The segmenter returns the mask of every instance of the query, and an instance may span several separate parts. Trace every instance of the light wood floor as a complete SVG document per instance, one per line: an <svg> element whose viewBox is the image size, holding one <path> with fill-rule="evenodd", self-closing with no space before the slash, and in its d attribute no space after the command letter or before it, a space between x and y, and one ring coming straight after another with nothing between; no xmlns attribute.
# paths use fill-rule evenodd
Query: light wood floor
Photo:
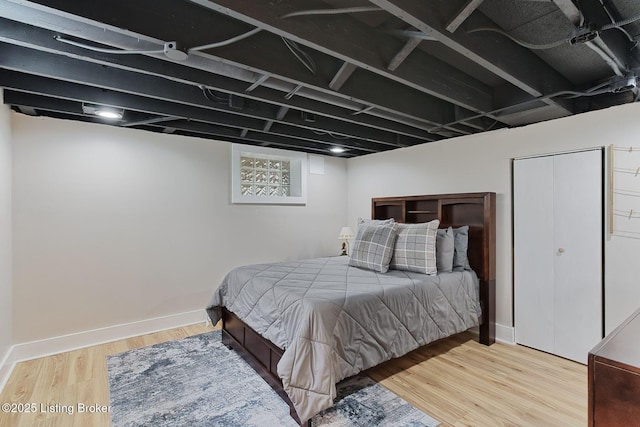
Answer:
<svg viewBox="0 0 640 427"><path fill-rule="evenodd" d="M587 426L587 366L528 348L497 343L487 347L473 340L478 337L466 332L415 351L401 358L388 362L369 371L370 376L414 405L442 422L442 426Z"/></svg>
<svg viewBox="0 0 640 427"><path fill-rule="evenodd" d="M586 366L523 347L498 344L486 347L475 342L473 335L465 333L439 342L368 371L369 375L414 405L441 421L443 426L586 426L587 372ZM205 332L212 328L199 324L23 362L17 365L0 397L0 403L36 404L36 413L0 413L0 426L14 427L31 426L109 426L109 413L78 413L77 408L79 402L87 406L109 404L109 391L107 379L106 356L128 350ZM74 407L73 415L67 414L61 405Z"/></svg>

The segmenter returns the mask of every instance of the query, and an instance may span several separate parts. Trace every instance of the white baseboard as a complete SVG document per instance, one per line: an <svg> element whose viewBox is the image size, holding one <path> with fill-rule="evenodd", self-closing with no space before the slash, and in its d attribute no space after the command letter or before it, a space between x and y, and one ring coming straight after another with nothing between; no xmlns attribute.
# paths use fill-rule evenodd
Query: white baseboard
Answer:
<svg viewBox="0 0 640 427"><path fill-rule="evenodd" d="M514 328L505 326L503 325L497 324L495 325L496 329L495 336L496 341L502 343L507 344L511 344L511 345L515 344ZM468 331L479 335L479 327L475 327L471 328Z"/></svg>
<svg viewBox="0 0 640 427"><path fill-rule="evenodd" d="M10 363L9 358L12 353L13 349L16 346L11 346L0 362L0 393L3 390L5 385L8 380L15 365L15 363Z"/></svg>
<svg viewBox="0 0 640 427"><path fill-rule="evenodd" d="M496 341L502 343L507 344L514 345L516 344L515 339L515 330L513 327L496 324Z"/></svg>
<svg viewBox="0 0 640 427"><path fill-rule="evenodd" d="M75 333L51 338L13 345L0 363L0 392L2 391L16 363L26 360L38 358L91 346L147 334L207 321L206 313L202 309L188 312L124 324ZM496 323L496 341L508 344L515 344L514 328L502 325ZM477 333L477 327L470 330Z"/></svg>
<svg viewBox="0 0 640 427"><path fill-rule="evenodd" d="M161 331L190 325L201 322L205 323L208 319L205 311L202 309L193 311L155 318L91 330L23 343L13 345L3 359L0 365L0 393L3 389L16 363L27 360L38 358L100 344Z"/></svg>

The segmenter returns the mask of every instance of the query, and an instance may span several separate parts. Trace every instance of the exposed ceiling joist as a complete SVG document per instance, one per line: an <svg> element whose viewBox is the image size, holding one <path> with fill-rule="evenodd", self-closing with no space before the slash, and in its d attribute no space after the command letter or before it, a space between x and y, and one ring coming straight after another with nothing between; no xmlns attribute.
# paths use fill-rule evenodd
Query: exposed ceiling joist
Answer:
<svg viewBox="0 0 640 427"><path fill-rule="evenodd" d="M344 62L343 64L336 73L329 84L330 88L335 91L339 91L342 86L355 70L358 67L348 62Z"/></svg>
<svg viewBox="0 0 640 427"><path fill-rule="evenodd" d="M397 69L422 41L419 37L410 37L400 51L393 57L387 66L388 71L394 71Z"/></svg>
<svg viewBox="0 0 640 427"><path fill-rule="evenodd" d="M265 82L271 76L267 74L265 74L261 76L244 91L248 93L254 90Z"/></svg>
<svg viewBox="0 0 640 427"><path fill-rule="evenodd" d="M159 77L147 77L143 79L136 73L124 70L113 70L108 74L101 73L100 66L75 59L32 50L16 46L6 45L1 48L7 54L0 57L0 67L11 70L18 70L32 75L43 76L67 82L84 82L96 88L109 89L150 98L204 108L225 113L231 113L263 120L275 119L278 107L261 104L248 106L240 113L222 101L215 103L203 96L202 89L193 86L165 80ZM382 143L396 145L397 139L395 135L365 127L344 122L325 117L322 122L318 121L315 125L316 130L327 132L336 130L354 138L378 140ZM410 137L402 137L411 145L419 142Z"/></svg>
<svg viewBox="0 0 640 427"><path fill-rule="evenodd" d="M195 136L206 136L237 143L255 145L266 146L284 149L293 149L318 154L326 154L328 147L336 146L339 144L328 144L325 146L319 146L313 143L302 141L291 141L286 138L272 138L266 139L263 135L253 132L242 133L238 135L231 130L216 126L204 123L192 122L187 123L181 122L172 124L172 130L184 135ZM347 151L339 154L340 157L352 157L372 153L368 150L347 149ZM161 131L166 128L154 125L150 125Z"/></svg>
<svg viewBox="0 0 640 427"><path fill-rule="evenodd" d="M436 2L423 2L412 0L369 0L377 5L428 35L434 37L441 43L529 94L533 97L541 97L547 94L570 89L571 85L558 73L533 54L522 47L503 38L489 34L483 34L482 39L472 36L461 31L451 35L437 18L438 14L434 9ZM476 15L478 22L487 21L483 17ZM561 107L570 111L570 105L561 105ZM548 103L554 104L558 101L549 98ZM437 4L443 8L444 1Z"/></svg>
<svg viewBox="0 0 640 427"><path fill-rule="evenodd" d="M150 54L145 56L96 54L54 40L53 34L42 29L18 24L15 20L29 22L28 7L5 0L0 0L0 8L9 5L3 12L13 21L5 19L0 27L4 40L11 40L47 51L68 52L71 56L81 55L84 60L107 63L111 66L128 68L133 63L136 71L199 82L207 86L231 88L237 93L244 93L248 87L243 82L249 82L251 92L256 92L255 87L262 85L259 89L271 89L277 93L267 98L270 102L294 103L298 97L309 98L356 111L361 109L363 104L377 107L377 117L394 120L400 123L415 123L421 121L430 127L447 120L441 116L448 108L446 103L431 100L425 95L407 93L401 94L406 101L399 106L388 107L388 100L371 91L361 89L361 85L352 87L347 91L335 92L327 88L317 87L305 80L306 87L299 85L294 97L285 100L283 94L290 93L294 87L284 77L251 67L233 66L227 59L217 59L208 54L197 52L190 54L188 59L179 63L168 62L163 54ZM64 29L65 33L79 37L90 36L124 50L157 49L163 41L150 37L137 38L128 31L110 26L101 25L85 18L75 23L65 13L40 7L36 9L36 18L44 23L44 28L51 31ZM263 62L273 62L266 55ZM148 44L140 46L141 40ZM163 61L154 61L149 56ZM308 78L304 73L301 78Z"/></svg>
<svg viewBox="0 0 640 427"><path fill-rule="evenodd" d="M481 4L485 0L468 0L465 5L461 8L445 27L448 32L453 33L459 28L462 24Z"/></svg>
<svg viewBox="0 0 640 427"><path fill-rule="evenodd" d="M151 124L163 123L169 121L173 121L177 119L177 117L169 116L157 116L155 117L151 117L146 119L131 121L124 121L121 126L126 127L133 127Z"/></svg>
<svg viewBox="0 0 640 427"><path fill-rule="evenodd" d="M109 4L60 0L0 0L0 87L6 90L5 102L19 113L102 123L93 113L101 104L125 111L124 119L113 122L115 126L328 154L330 146L346 148L350 157L511 126L519 126L637 100L640 69L640 3L635 0L552 0L543 1L475 0L371 0L367 5L349 0L315 0L308 2L257 0L245 3L232 0L113 0Z"/></svg>
<svg viewBox="0 0 640 427"><path fill-rule="evenodd" d="M204 7L232 17L275 34L291 39L322 53L356 65L360 68L376 74L432 96L475 111L484 111L491 109L490 89L480 82L439 60L422 53L419 59L424 65L422 72L417 73L410 69L402 72L390 73L379 52L387 50L389 59L402 48L402 42L387 34L369 28L348 16L339 15L331 17L332 23L329 27L315 17L304 16L282 19L281 17L299 10L299 3L283 3L275 4L266 0L257 0L249 2L239 2L232 0L191 0ZM468 81L468 84L460 85L459 81ZM375 46L377 51L371 49Z"/></svg>
<svg viewBox="0 0 640 427"><path fill-rule="evenodd" d="M138 96L110 91L106 92L97 88L83 88L75 83L57 82L49 81L45 78L36 76L22 76L13 72L0 70L0 79L5 87L19 92L5 91L5 101L19 105L31 105L25 102L27 94L34 94L27 100L36 108L51 109L39 103L43 98L39 94L46 88L49 97L75 102L77 112L81 113L81 104L76 101L84 101L97 104L122 106L129 111L145 113L155 115L163 115L187 120L191 119L210 124L262 132L264 128L264 121L247 117L243 117L191 106L183 106L169 101L157 100L151 100ZM286 126L279 129L279 136L318 142L324 145L333 145L338 141L329 136L329 132L340 131L332 128L330 130L307 127L300 121L299 126ZM376 151L384 147L393 148L398 147L397 141L387 142L379 142L375 140L359 139L340 139L340 143L351 148L370 147L371 151ZM22 93L21 98L17 99L18 93ZM295 121L295 116L290 118Z"/></svg>
<svg viewBox="0 0 640 427"><path fill-rule="evenodd" d="M569 20L572 24L576 26L576 27L580 25L582 16L579 9L575 5L572 0L552 0L555 4L563 13Z"/></svg>

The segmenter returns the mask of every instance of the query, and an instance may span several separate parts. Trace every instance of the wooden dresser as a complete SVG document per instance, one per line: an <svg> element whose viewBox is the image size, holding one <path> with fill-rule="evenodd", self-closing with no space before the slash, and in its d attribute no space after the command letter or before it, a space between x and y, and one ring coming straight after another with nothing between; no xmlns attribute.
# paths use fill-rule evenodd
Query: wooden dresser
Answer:
<svg viewBox="0 0 640 427"><path fill-rule="evenodd" d="M640 308L595 347L590 351L588 359L588 386L589 392L588 399L589 427L606 427L619 426L629 427L636 426L640 427Z"/></svg>

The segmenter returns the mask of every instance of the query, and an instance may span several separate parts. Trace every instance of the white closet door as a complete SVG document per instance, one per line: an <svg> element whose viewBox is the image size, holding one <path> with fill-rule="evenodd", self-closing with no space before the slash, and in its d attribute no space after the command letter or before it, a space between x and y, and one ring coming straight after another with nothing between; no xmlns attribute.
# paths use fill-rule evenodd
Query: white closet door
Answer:
<svg viewBox="0 0 640 427"><path fill-rule="evenodd" d="M554 201L554 238L553 255L555 276L554 299L554 342L555 354L583 363L587 362L588 352L602 339L602 167L601 150L554 156L554 183L553 187Z"/></svg>
<svg viewBox="0 0 640 427"><path fill-rule="evenodd" d="M553 230L553 157L540 157L514 161L514 272L515 326L516 342L548 352L554 352L554 260L552 256L546 256L554 245Z"/></svg>
<svg viewBox="0 0 640 427"><path fill-rule="evenodd" d="M518 160L514 162L514 285L516 342L583 363L587 362L588 351L602 339L602 238L603 234L602 209L602 150L582 152Z"/></svg>

